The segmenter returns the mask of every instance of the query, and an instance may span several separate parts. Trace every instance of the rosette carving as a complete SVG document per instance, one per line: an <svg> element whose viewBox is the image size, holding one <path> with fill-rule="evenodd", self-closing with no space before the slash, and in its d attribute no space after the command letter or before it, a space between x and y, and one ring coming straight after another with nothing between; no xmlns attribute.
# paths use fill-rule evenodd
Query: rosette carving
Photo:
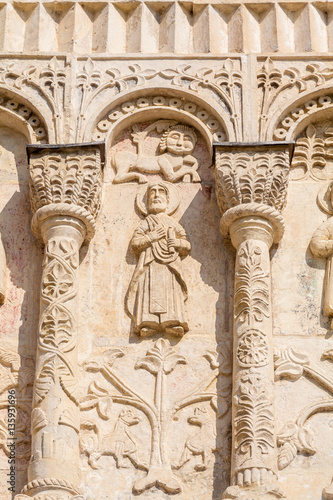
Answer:
<svg viewBox="0 0 333 500"><path fill-rule="evenodd" d="M273 242L277 243L282 238L284 226L281 213L286 203L289 172L289 144L270 143L258 145L218 146L216 152L216 169L215 174L218 203L222 214L221 223L221 231L223 236L230 234L231 240L237 251L235 270L234 316L233 413L233 441L232 484L223 495L223 499L260 498L279 498L283 495L277 484L277 448L274 411L274 400L271 388L273 381L273 359L270 263L269 249Z"/></svg>

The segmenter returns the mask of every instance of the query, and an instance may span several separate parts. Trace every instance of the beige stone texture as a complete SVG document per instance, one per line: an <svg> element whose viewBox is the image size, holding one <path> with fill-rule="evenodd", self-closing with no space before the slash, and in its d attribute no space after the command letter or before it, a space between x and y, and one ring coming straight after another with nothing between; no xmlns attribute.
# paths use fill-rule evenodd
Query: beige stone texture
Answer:
<svg viewBox="0 0 333 500"><path fill-rule="evenodd" d="M0 499L71 500L223 500L333 500L333 350L332 346L333 164L333 1L230 2L58 1L3 1L0 13Z"/></svg>

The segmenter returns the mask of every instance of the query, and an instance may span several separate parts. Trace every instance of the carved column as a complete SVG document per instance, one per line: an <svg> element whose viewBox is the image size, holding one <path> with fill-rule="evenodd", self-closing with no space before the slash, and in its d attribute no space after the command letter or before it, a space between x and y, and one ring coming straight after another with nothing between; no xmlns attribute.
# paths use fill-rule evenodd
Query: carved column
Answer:
<svg viewBox="0 0 333 500"><path fill-rule="evenodd" d="M28 474L28 482L19 498L38 496L38 500L55 499L67 500L78 494L80 481L78 433L80 426L77 347L77 307L79 252L82 243L91 239L95 230L95 221L99 211L101 198L101 145L83 145L63 147L32 149L30 155L31 202L33 211L32 232L45 245L40 300L40 317L37 343L36 368L32 417L32 448Z"/></svg>
<svg viewBox="0 0 333 500"><path fill-rule="evenodd" d="M269 249L273 243L279 243L285 229L281 212L286 202L291 143L271 143L257 145L235 145L229 144L216 146L216 187L219 206L222 214L221 223L221 232L224 237L230 236L233 245L237 251L235 270L234 303L233 384L233 434L231 484L222 497L228 499L239 499L260 498L269 499L282 497L277 485L277 452L274 411L274 391L271 282Z"/></svg>

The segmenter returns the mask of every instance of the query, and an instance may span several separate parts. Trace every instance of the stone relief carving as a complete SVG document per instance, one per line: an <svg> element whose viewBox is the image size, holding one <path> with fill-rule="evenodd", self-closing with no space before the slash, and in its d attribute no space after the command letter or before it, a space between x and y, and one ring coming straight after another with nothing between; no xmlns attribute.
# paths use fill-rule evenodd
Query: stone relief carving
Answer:
<svg viewBox="0 0 333 500"><path fill-rule="evenodd" d="M324 189L321 189L318 195L318 202L322 209L332 215L329 219L320 225L313 235L310 244L311 250L314 256L321 258L326 258L326 264L324 290L324 314L332 319L333 315L333 216L333 208L332 201L333 197L332 188L332 182L328 187L324 186ZM331 330L333 327L333 318L331 324Z"/></svg>
<svg viewBox="0 0 333 500"><path fill-rule="evenodd" d="M83 429L81 444L81 451L88 456L88 461L93 468L98 467L98 459L103 455L114 455L118 467L122 467L125 459L129 459L134 466L147 471L146 475L134 483L133 492L137 494L156 486L168 493L180 493L181 486L172 470L180 470L190 458L189 454L200 455L203 461L193 468L198 471L205 470L210 462L211 456L217 445L213 443L215 434L214 423L209 415L208 407L196 405L206 402L210 403L212 409L217 410L217 397L213 385L219 374L224 378L223 390L219 390L218 397L222 399L220 418L224 416L228 410L228 404L225 400L230 391L229 381L230 367L226 345L221 346L219 364L217 360L217 354L210 351L205 354L211 369L207 376L202 378L189 393L179 400L171 397L168 388L170 375L182 365L187 364L187 360L174 349L168 340L158 339L143 357L138 358L134 368L145 370L154 377L154 401L147 400L139 391L128 383L119 369L113 368L118 359L126 355L125 349L114 348L106 352L100 361L93 358L85 363L85 370L97 373L100 372L109 383L113 386L113 390L103 387L97 379L90 384L87 396L81 400L81 410L90 410L96 408L98 415L105 420L111 418L108 410L114 403L132 406L135 410L122 410L118 415L117 420L110 434L105 434L100 438L99 424L93 419L85 418L82 423ZM188 423L200 426L200 431L185 441L182 455L176 465L170 462L167 443L169 430L178 413L189 406L194 406L193 414ZM135 431L129 431L127 426L136 425L140 418L138 412L147 418L152 433L149 464L142 463L135 437ZM113 444L115 440L115 432L121 433L121 438L116 441L121 444L116 452ZM86 437L86 432L90 429L95 437Z"/></svg>
<svg viewBox="0 0 333 500"><path fill-rule="evenodd" d="M131 113L141 110L146 110L159 108L164 111L167 109L183 111L184 113L192 115L201 121L208 129L212 136L213 142L218 142L226 139L225 133L218 119L210 114L204 109L200 108L195 102L187 100L181 97L170 97L161 95L157 95L152 97L141 97L135 100L127 101L108 112L98 123L93 133L93 140L97 141L104 140L114 124Z"/></svg>
<svg viewBox="0 0 333 500"><path fill-rule="evenodd" d="M282 430L278 433L277 437L279 448L279 468L283 469L289 465L295 458L298 453L303 453L309 455L314 455L317 451L314 445L314 437L312 432L307 425L308 420L314 415L318 413L329 412L333 411L333 397L326 397L312 402L302 410L295 422L287 422ZM328 374L319 368L311 365L309 357L299 352L291 346L282 350L276 349L274 355L275 376L276 380L285 379L296 381L302 377L305 377L315 384L320 386L332 396L333 394L333 381ZM332 483L323 490L323 499L330 500L333 496L333 478ZM322 360L333 361L333 352L331 348L322 354Z"/></svg>
<svg viewBox="0 0 333 500"><path fill-rule="evenodd" d="M78 494L79 476L79 450L78 445L79 413L77 347L77 322L76 317L77 307L79 250L84 240L88 240L94 235L95 221L100 207L101 187L101 168L100 151L98 147L67 147L54 150L43 148L31 151L30 164L31 203L34 214L32 221L32 231L45 245L40 301L41 305L37 349L32 418L32 449L29 467L29 482L22 490L23 495L46 498L53 495L67 500Z"/></svg>
<svg viewBox="0 0 333 500"><path fill-rule="evenodd" d="M271 110L281 94L293 89L299 94L322 85L333 78L333 68L328 67L324 68L317 64L308 64L304 73L294 67L281 71L275 66L271 58L267 58L258 72L258 86L261 90L260 129L260 136L261 140L267 140L266 136L267 132L267 124L271 120L272 114ZM304 119L305 115L314 111L318 108L328 106L331 102L331 97L323 95L318 98L308 100L303 106L294 108L277 126L274 132L274 136L276 140L285 140L291 126L300 119Z"/></svg>
<svg viewBox="0 0 333 500"><path fill-rule="evenodd" d="M37 91L39 97L41 96L46 102L52 113L55 125L55 141L61 142L63 132L63 128L66 80L68 76L68 71L56 57L53 57L46 66L40 68L35 65L26 66L22 69L16 66L11 63L5 66L0 67L0 83L19 91L27 87ZM45 138L45 126L38 117L32 114L29 108L20 104L13 100L4 97L3 103L8 108L13 110L28 121L29 124L34 130L37 143Z"/></svg>
<svg viewBox="0 0 333 500"><path fill-rule="evenodd" d="M181 258L189 254L191 247L183 228L169 215L177 209L179 204L179 195L174 186L161 182L149 184L145 197L147 210L142 203L140 193L136 200L142 212L147 214L144 220L135 231L130 244L133 251L139 255L138 262L129 287L126 303L127 309L134 322L134 332L144 337L158 333L164 333L182 337L189 329L185 311L184 303L187 297L187 288L181 265Z"/></svg>
<svg viewBox="0 0 333 500"><path fill-rule="evenodd" d="M159 120L140 132L139 126L133 126L132 141L137 145L137 153L133 153L126 151L119 151L115 152L112 159L112 163L116 173L113 183L118 183L136 180L140 183L144 183L148 180L143 174L162 174L165 179L170 182L175 182L190 177L193 182L200 182L200 177L196 171L199 167L198 161L192 154L197 142L197 136L193 128L178 124L174 121L166 120ZM144 143L147 136L154 130L163 134L160 140L158 156L150 156L144 153Z"/></svg>
<svg viewBox="0 0 333 500"><path fill-rule="evenodd" d="M198 426L200 429L193 433L186 439L181 457L178 465L173 467L175 469L179 469L182 467L194 457L198 456L202 459L193 466L196 471L202 471L207 469L211 462L213 452L217 451L215 424L206 407L201 407L199 406L194 408L193 415L187 420L190 425Z"/></svg>
<svg viewBox="0 0 333 500"><path fill-rule="evenodd" d="M319 133L314 125L310 124L305 130L302 136L297 139L291 167L291 180L301 180L312 179L318 181L333 179L333 169L329 167L328 161L333 159L333 138L333 129L327 126L322 135Z"/></svg>
<svg viewBox="0 0 333 500"><path fill-rule="evenodd" d="M83 124L82 119L87 113L88 108L99 95L109 89L114 89L114 93L122 92L132 87L146 85L147 81L158 78L160 82L166 79L170 81L170 85L197 93L214 92L224 110L228 113L236 140L241 138L241 108L239 96L242 83L242 78L238 61L228 58L218 70L204 67L197 71L193 70L191 65L186 64L160 71L149 68L143 69L137 64L129 65L129 72L124 74L115 68L106 70L104 74L95 69L94 63L90 60L85 63L84 70L78 74L78 86L81 91L81 106L79 115L78 138L82 132ZM209 117L205 110L199 110L195 103L184 103L182 99L172 98L161 96L157 96L152 99L144 97L139 99L135 102L130 101L122 104L120 109L114 110L101 120L97 126L98 130L93 133L94 140L101 140L100 132L105 132L105 127L111 127L107 120L113 121L118 119L123 113L132 113L137 106L140 108L149 106L152 102L154 107L168 105L175 108L182 108L189 113L195 113L199 119L203 120L211 130L213 135L220 127L217 117ZM214 140L222 140L218 138Z"/></svg>
<svg viewBox="0 0 333 500"><path fill-rule="evenodd" d="M269 249L273 242L278 242L283 234L283 220L280 212L285 206L288 182L289 166L288 144L283 146L263 147L227 147L220 146L216 148L216 190L222 217L220 226L223 237L230 235L232 244L237 250L235 269L234 318L233 416L233 449L231 486L227 488L223 495L223 499L280 498L284 496L277 483L277 449L275 427L274 406L271 375L273 362L270 263Z"/></svg>

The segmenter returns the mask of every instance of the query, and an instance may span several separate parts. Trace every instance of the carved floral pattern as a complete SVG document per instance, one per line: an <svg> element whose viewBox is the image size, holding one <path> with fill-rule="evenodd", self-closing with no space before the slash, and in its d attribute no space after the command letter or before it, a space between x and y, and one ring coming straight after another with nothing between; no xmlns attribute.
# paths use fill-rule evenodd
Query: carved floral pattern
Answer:
<svg viewBox="0 0 333 500"><path fill-rule="evenodd" d="M274 449L275 445L274 416L272 408L272 402L267 395L267 389L262 382L262 376L257 373L250 373L241 377L239 387L235 395L237 411L235 419L235 447L244 457L244 461L256 461L257 466L258 464L266 465L263 456L269 453L269 448Z"/></svg>
<svg viewBox="0 0 333 500"><path fill-rule="evenodd" d="M77 287L76 270L78 266L78 250L76 242L70 239L60 239L51 239L47 244L45 249L44 266L42 285L41 299L45 306L40 321L40 333L38 339L38 345L43 354L43 360L35 381L35 394L36 402L39 403L46 397L52 386L58 382L69 398L77 404L77 383L68 353L75 347L76 340L73 335L75 319L67 304L77 295Z"/></svg>
<svg viewBox="0 0 333 500"><path fill-rule="evenodd" d="M253 329L247 332L241 337L238 344L237 353L237 358L241 366L247 367L258 366L262 366L268 363L268 347L266 337L263 333L258 330Z"/></svg>
<svg viewBox="0 0 333 500"><path fill-rule="evenodd" d="M45 67L41 68L32 65L27 67L22 70L15 67L12 63L5 66L0 67L0 83L19 91L25 87L31 87L37 91L38 95L43 97L51 111L55 122L55 140L61 143L62 134L63 118L65 106L65 89L66 79L68 74L67 69L63 67L56 57L53 57ZM40 119L29 112L29 109L24 106L19 106L17 103L18 114L26 118L31 126L36 129L36 138L43 138L46 134L42 132L44 126L39 130L38 128ZM15 109L14 101L6 100L7 108Z"/></svg>
<svg viewBox="0 0 333 500"><path fill-rule="evenodd" d="M292 88L299 93L305 92L309 89L315 88L325 84L325 83L333 78L333 68L323 68L318 64L308 64L303 74L296 68L288 68L282 72L274 66L274 62L268 57L258 72L258 86L261 91L260 130L260 139L265 141L267 124L270 118L270 110L280 95ZM287 135L287 131L293 123L301 117L304 118L304 115L318 106L325 106L331 103L331 99L322 95L319 99L306 102L304 106L292 110L291 114L284 118L275 131L275 138L281 140L285 139Z"/></svg>
<svg viewBox="0 0 333 500"><path fill-rule="evenodd" d="M269 306L270 302L269 289L269 274L263 270L261 265L262 251L260 247L254 245L253 242L248 241L242 247L239 252L239 267L236 273L235 282L235 317L242 323L252 325L256 322L262 322L264 317L269 318Z"/></svg>
<svg viewBox="0 0 333 500"><path fill-rule="evenodd" d="M333 174L328 171L328 160L333 160L333 150L332 145L333 129L329 126L324 132L324 137L320 137L315 126L311 124L305 129L304 136L300 137L297 139L291 167L291 180L305 180L309 178L318 181L333 179Z"/></svg>
<svg viewBox="0 0 333 500"><path fill-rule="evenodd" d="M40 154L35 154L30 163L30 172L31 202L33 211L37 211L41 207L51 204L59 204L64 203L78 206L83 208L96 218L100 208L101 198L101 186L102 178L99 152L95 148L92 150L87 150L85 154L54 152L50 150L44 151Z"/></svg>
<svg viewBox="0 0 333 500"><path fill-rule="evenodd" d="M246 152L228 152L219 150L216 156L216 182L219 205L222 213L226 212L230 208L235 207L241 204L252 203L264 204L273 207L278 211L282 211L286 203L286 197L288 184L289 164L288 152L284 151L265 153L258 153L250 154Z"/></svg>

